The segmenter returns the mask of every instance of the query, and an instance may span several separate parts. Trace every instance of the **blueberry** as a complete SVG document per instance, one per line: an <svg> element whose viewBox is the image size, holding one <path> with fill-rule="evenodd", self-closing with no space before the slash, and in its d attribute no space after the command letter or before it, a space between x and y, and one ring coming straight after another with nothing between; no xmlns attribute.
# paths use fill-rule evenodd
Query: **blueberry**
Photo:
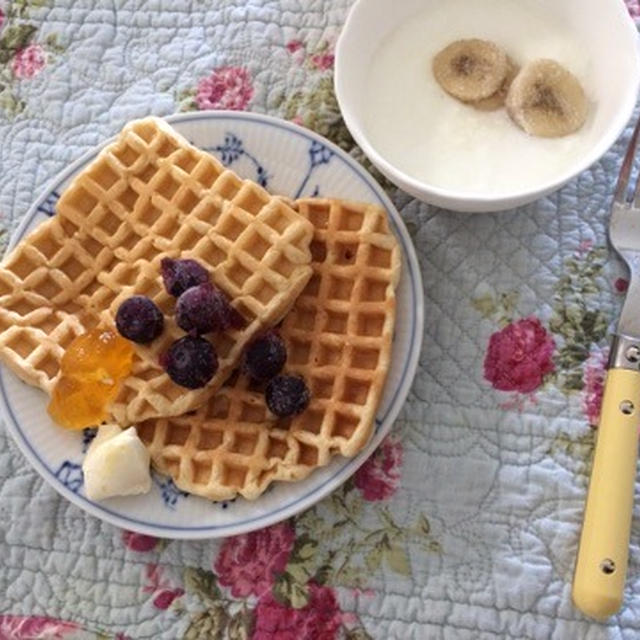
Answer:
<svg viewBox="0 0 640 640"><path fill-rule="evenodd" d="M203 334L220 329L217 300L213 286L209 282L189 288L180 295L176 303L175 314L176 322L180 328L195 335Z"/></svg>
<svg viewBox="0 0 640 640"><path fill-rule="evenodd" d="M225 304L223 323L225 330L232 328L238 330L246 327L246 322L244 318L235 308L230 305L225 297L226 306Z"/></svg>
<svg viewBox="0 0 640 640"><path fill-rule="evenodd" d="M243 368L244 372L254 380L264 382L276 376L283 369L287 356L287 351L283 340L277 332L271 331L263 336L253 341L247 348L244 359Z"/></svg>
<svg viewBox="0 0 640 640"><path fill-rule="evenodd" d="M279 417L287 417L302 413L308 406L310 399L310 392L303 378L299 376L285 375L278 375L271 380L267 385L265 395L267 405L270 411L275 415Z"/></svg>
<svg viewBox="0 0 640 640"><path fill-rule="evenodd" d="M121 303L116 314L116 328L122 336L134 342L142 344L149 343L160 335L163 329L164 321L162 313L152 300L144 296L133 296Z"/></svg>
<svg viewBox="0 0 640 640"><path fill-rule="evenodd" d="M166 289L169 294L173 296L178 297L189 288L205 283L209 282L209 273L201 264L194 260L190 259L179 259L163 258L161 262L161 269L163 281Z"/></svg>
<svg viewBox="0 0 640 640"><path fill-rule="evenodd" d="M177 302L175 316L177 325L184 330L194 335L225 330L234 325L234 314L238 313L231 307L225 294L208 282L189 289L180 295Z"/></svg>
<svg viewBox="0 0 640 640"><path fill-rule="evenodd" d="M200 337L186 336L173 343L163 358L164 366L170 378L177 384L190 389L197 389L205 386L217 371L218 365L217 357L214 349L210 342Z"/></svg>

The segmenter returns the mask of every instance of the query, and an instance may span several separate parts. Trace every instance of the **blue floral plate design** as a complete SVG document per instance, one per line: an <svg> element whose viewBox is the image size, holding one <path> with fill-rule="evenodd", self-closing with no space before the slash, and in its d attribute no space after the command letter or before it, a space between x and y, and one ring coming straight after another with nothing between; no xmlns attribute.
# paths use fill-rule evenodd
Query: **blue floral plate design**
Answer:
<svg viewBox="0 0 640 640"><path fill-rule="evenodd" d="M367 447L353 459L335 458L329 466L317 470L304 480L294 483L276 483L256 501L238 500L216 503L182 493L169 478L154 473L152 491L146 495L93 502L84 495L81 463L94 431L71 432L54 425L46 413L47 398L42 392L25 384L4 368L0 367L0 408L8 429L25 456L45 480L66 499L98 518L126 529L160 537L187 539L222 537L258 529L287 518L309 507L343 483L373 452L390 429L409 391L417 366L423 331L423 296L420 270L410 238L398 213L382 189L360 165L335 145L310 131L288 122L257 114L219 111L172 116L167 119L179 132L197 146L212 153L242 176L254 179L272 192L292 197L327 196L378 203L386 209L403 252L403 270L397 293L398 307L391 368L375 424L375 431ZM90 151L57 176L33 205L12 238L11 247L43 221L55 214L55 202L70 180L99 154L100 148Z"/></svg>

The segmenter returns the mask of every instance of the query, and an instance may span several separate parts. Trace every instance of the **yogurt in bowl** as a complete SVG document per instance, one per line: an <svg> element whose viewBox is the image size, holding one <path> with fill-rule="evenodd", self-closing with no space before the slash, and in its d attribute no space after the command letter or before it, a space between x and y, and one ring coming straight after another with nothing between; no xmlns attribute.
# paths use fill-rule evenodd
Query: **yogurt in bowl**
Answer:
<svg viewBox="0 0 640 640"><path fill-rule="evenodd" d="M484 211L502 209L526 203L552 191L597 160L615 140L633 112L640 72L637 49L637 34L622 2L589 0L399 0L391 4L382 0L361 0L354 7L338 44L336 66L336 92L348 128L373 163L391 180L416 197L433 204L464 211ZM539 58L553 58L578 78L589 101L587 121L577 132L561 138L539 138L531 136L515 125L504 108L490 112L477 110L449 96L435 80L430 66L434 56L451 42L466 38L482 38L500 45L518 66Z"/></svg>

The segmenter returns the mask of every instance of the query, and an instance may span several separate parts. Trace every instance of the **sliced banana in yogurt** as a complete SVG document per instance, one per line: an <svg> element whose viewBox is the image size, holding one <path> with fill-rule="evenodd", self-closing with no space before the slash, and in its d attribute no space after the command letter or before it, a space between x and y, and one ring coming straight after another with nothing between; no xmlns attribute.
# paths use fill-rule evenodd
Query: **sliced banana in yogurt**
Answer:
<svg viewBox="0 0 640 640"><path fill-rule="evenodd" d="M575 132L584 124L588 111L588 102L581 84L575 76L556 61L549 59L538 59L524 65L511 84L506 100L507 111L514 122L529 134L542 137L559 137Z"/></svg>
<svg viewBox="0 0 640 640"><path fill-rule="evenodd" d="M434 57L432 65L433 73L437 81L446 92L464 102L472 102L488 98L497 92L501 87L507 75L509 65L505 51L492 42L479 39L464 39L453 42L442 50Z"/></svg>

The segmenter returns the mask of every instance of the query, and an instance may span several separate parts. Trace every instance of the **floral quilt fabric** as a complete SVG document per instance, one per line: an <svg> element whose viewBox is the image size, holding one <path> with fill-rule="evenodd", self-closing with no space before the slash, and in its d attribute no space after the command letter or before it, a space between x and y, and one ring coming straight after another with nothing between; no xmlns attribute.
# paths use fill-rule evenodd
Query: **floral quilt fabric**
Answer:
<svg viewBox="0 0 640 640"><path fill-rule="evenodd" d="M221 541L185 542L159 540L108 526L64 501L32 470L0 426L0 638L188 638L315 640L552 638L627 639L640 637L640 520L634 518L628 583L623 611L604 625L588 621L570 605L570 586L601 396L609 335L627 285L625 272L606 246L607 213L618 163L629 131L601 161L555 194L512 212L469 216L426 206L383 182L406 221L419 254L426 294L426 324L419 370L409 398L391 434L374 456L340 489L307 512L267 529ZM0 2L0 240L3 249L9 235L47 180L86 150L116 132L128 120L146 115L210 109L254 110L292 120L326 136L366 164L341 120L333 90L334 46L350 5L349 0L4 0ZM640 18L638 0L627 0L631 15Z"/></svg>

